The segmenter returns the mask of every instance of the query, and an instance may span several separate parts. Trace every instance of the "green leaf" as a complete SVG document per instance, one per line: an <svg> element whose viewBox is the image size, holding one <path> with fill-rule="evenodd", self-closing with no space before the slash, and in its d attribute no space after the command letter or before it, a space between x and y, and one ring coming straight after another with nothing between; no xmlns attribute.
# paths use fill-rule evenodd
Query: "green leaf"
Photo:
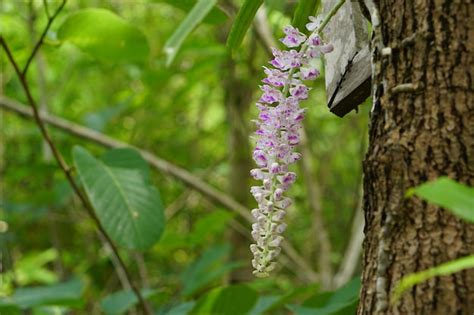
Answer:
<svg viewBox="0 0 474 315"><path fill-rule="evenodd" d="M226 228L227 223L234 217L234 214L224 210L216 210L208 214L201 216L195 224L194 228L192 232L188 237L188 243L195 246L203 244L207 242L214 236L220 235Z"/></svg>
<svg viewBox="0 0 474 315"><path fill-rule="evenodd" d="M106 315L114 315L123 314L138 303L138 299L135 294L132 290L120 290L122 291L115 292L107 296L100 302L102 309ZM146 299L158 293L158 290L144 289L140 291L143 297Z"/></svg>
<svg viewBox="0 0 474 315"><path fill-rule="evenodd" d="M355 278L343 287L333 292L324 292L315 294L304 302L302 306L296 305L287 305L288 308L297 315L339 315L354 314L358 303L358 299L360 288L360 278Z"/></svg>
<svg viewBox="0 0 474 315"><path fill-rule="evenodd" d="M214 24L220 24L224 23L227 19L227 15L216 7L213 7L207 15L202 21L203 23ZM197 0L155 0L155 2L164 2L188 13L193 7L196 4Z"/></svg>
<svg viewBox="0 0 474 315"><path fill-rule="evenodd" d="M112 150L106 154L104 162L96 159L82 147L75 147L73 151L74 163L89 199L100 221L111 238L121 246L131 249L147 249L157 242L161 237L165 223L163 208L158 190L151 186L143 168L144 162L138 154L134 155L129 152L125 153L124 149ZM126 155L128 166L123 162Z"/></svg>
<svg viewBox="0 0 474 315"><path fill-rule="evenodd" d="M466 269L474 268L474 255L471 255L451 261L429 269L419 272L408 275L402 278L395 288L394 293L392 297L393 302L397 301L401 296L404 291L419 283L423 282L434 277L441 276L449 275Z"/></svg>
<svg viewBox="0 0 474 315"><path fill-rule="evenodd" d="M164 46L164 50L167 56L166 63L168 67L173 61L182 44L186 38L195 28L204 19L214 6L218 0L198 0L192 9L186 17L181 23L176 30L167 41Z"/></svg>
<svg viewBox="0 0 474 315"><path fill-rule="evenodd" d="M166 311L166 315L187 315L192 310L196 303L195 301L190 301L178 305L174 307L167 312Z"/></svg>
<svg viewBox="0 0 474 315"><path fill-rule="evenodd" d="M240 263L229 263L225 264L224 261L225 257L229 255L231 248L227 243L223 245L217 245L207 250L194 262L185 270L181 276L181 279L183 283L183 290L182 294L185 296L190 296L200 289L201 289L217 279L226 273L240 266Z"/></svg>
<svg viewBox="0 0 474 315"><path fill-rule="evenodd" d="M124 62L145 61L149 54L149 45L146 37L139 29L126 21L112 12L104 9L94 8L88 8L72 14L63 22L58 31L58 40L72 43L83 51L98 59L119 62Z"/></svg>
<svg viewBox="0 0 474 315"><path fill-rule="evenodd" d="M309 16L314 16L320 4L320 0L299 0L293 16L292 25L300 30L300 31L305 32L306 30L305 25L309 22L308 19Z"/></svg>
<svg viewBox="0 0 474 315"><path fill-rule="evenodd" d="M317 284L311 284L311 285L294 288L293 290L282 296L280 298L270 305L266 307L266 312L272 311L278 309L282 307L287 303L296 299L300 300L308 297L312 295L314 292L319 290L319 285Z"/></svg>
<svg viewBox="0 0 474 315"><path fill-rule="evenodd" d="M247 314L250 315L258 315L265 314L276 302L280 300L281 296L276 296L272 295L270 296L263 296L259 297L256 303L249 313Z"/></svg>
<svg viewBox="0 0 474 315"><path fill-rule="evenodd" d="M247 314L253 307L257 301L257 293L252 289L244 285L235 285L222 288L217 288L211 291L201 298L197 303L191 314L215 314L238 315Z"/></svg>
<svg viewBox="0 0 474 315"><path fill-rule="evenodd" d="M45 265L53 261L58 258L58 253L56 249L51 248L40 253L36 252L30 253L22 257L16 263L15 277L17 282L22 286L27 285L31 283L51 284L58 281L58 276Z"/></svg>
<svg viewBox="0 0 474 315"><path fill-rule="evenodd" d="M227 39L227 46L233 50L238 49L241 44L245 35L251 24L259 8L262 4L264 0L246 0L240 9L231 28L229 35Z"/></svg>
<svg viewBox="0 0 474 315"><path fill-rule="evenodd" d="M151 183L150 170L147 162L143 159L138 151L134 149L128 148L119 148L107 151L102 157L102 161L110 167L117 168L135 169L139 170L147 182Z"/></svg>
<svg viewBox="0 0 474 315"><path fill-rule="evenodd" d="M16 306L20 308L29 308L44 305L69 306L77 306L82 304L82 300L81 297L84 291L85 287L84 283L78 279L73 279L69 281L53 285L38 287L29 287L17 289L11 297L3 298L0 302L0 310L3 310L3 307L9 307Z"/></svg>
<svg viewBox="0 0 474 315"><path fill-rule="evenodd" d="M407 193L407 197L415 194L429 202L445 208L464 220L474 223L474 188L460 184L446 177L439 177L437 180L423 184L417 187L410 189Z"/></svg>

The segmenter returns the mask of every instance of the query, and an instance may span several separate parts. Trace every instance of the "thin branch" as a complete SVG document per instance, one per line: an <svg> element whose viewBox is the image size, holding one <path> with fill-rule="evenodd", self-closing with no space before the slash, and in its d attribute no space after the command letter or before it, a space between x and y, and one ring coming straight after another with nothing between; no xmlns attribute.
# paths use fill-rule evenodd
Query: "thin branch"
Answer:
<svg viewBox="0 0 474 315"><path fill-rule="evenodd" d="M41 113L42 120L46 123L70 134L93 142L107 148L128 147L132 147L138 150L142 156L152 167L181 181L188 186L194 189L211 200L240 215L249 222L253 223L253 219L249 213L249 209L236 201L229 196L213 187L186 170L156 156L152 153L135 147L123 142L107 136L101 133L47 113ZM294 248L290 243L286 242L282 245L284 250L297 266L301 270L306 274L307 281L315 281L319 276L313 271L309 265ZM5 97L0 97L0 108L2 108L16 113L23 117L31 119L33 116L33 112L24 105Z"/></svg>
<svg viewBox="0 0 474 315"><path fill-rule="evenodd" d="M45 12L45 13L49 20L51 17L49 10L48 1L49 0L43 0L43 4Z"/></svg>
<svg viewBox="0 0 474 315"><path fill-rule="evenodd" d="M105 230L87 199L82 193L75 181L70 168L55 145L41 117L37 104L33 97L28 83L26 79L26 71L21 71L13 56L9 47L3 37L0 36L0 44L5 50L7 57L14 69L19 79L33 112L34 119L44 139L48 144L54 157L74 191L83 204L89 215L93 220L101 234L102 234L110 246L116 257L118 262L123 269L134 291L145 314L152 315L152 311L141 294L137 286L133 283L131 275L120 255L116 246ZM31 54L25 70L27 70L30 62L38 50L44 37L43 35ZM64 5L66 1L64 0L61 6L52 17L56 17L60 10ZM48 23L47 28L51 25L52 21L51 18Z"/></svg>
<svg viewBox="0 0 474 315"><path fill-rule="evenodd" d="M39 49L42 45L44 41L44 39L52 24L55 19L64 7L67 1L68 0L63 0L59 7L56 10L52 16L49 16L49 12L46 0L44 1L45 5L45 10L47 10L48 20L46 25L44 29L32 51L22 71L21 72L21 77L25 77L29 67Z"/></svg>

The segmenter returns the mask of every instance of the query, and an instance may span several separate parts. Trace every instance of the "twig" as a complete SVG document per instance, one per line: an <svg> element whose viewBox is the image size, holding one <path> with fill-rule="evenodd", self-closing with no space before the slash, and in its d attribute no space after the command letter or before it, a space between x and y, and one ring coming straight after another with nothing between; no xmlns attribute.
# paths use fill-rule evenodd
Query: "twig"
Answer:
<svg viewBox="0 0 474 315"><path fill-rule="evenodd" d="M47 9L48 20L46 25L44 29L32 51L22 71L21 72L21 76L26 78L26 74L30 65L39 49L43 43L45 37L50 27L55 19L64 7L67 1L68 0L63 0L59 7L56 10L52 16L49 16L49 10L47 5L47 1L45 0L44 3L46 3L45 8L46 11Z"/></svg>
<svg viewBox="0 0 474 315"><path fill-rule="evenodd" d="M141 294L137 286L133 283L131 275L120 255L116 246L105 230L87 199L80 190L75 181L70 168L55 145L41 117L37 104L33 97L28 83L26 79L26 75L28 67L42 43L45 35L54 19L65 5L66 0L63 0L63 2L50 19L38 42L34 48L23 71L21 71L13 56L9 47L3 37L0 35L0 44L5 50L7 57L14 69L19 79L33 112L34 119L44 139L48 144L54 157L74 191L83 204L89 215L93 220L101 234L102 234L111 248L119 263L123 269L134 291L145 314L149 315L153 314L149 306Z"/></svg>
<svg viewBox="0 0 474 315"><path fill-rule="evenodd" d="M174 177L213 201L238 214L248 221L253 223L253 218L249 213L249 209L236 201L226 194L218 190L184 169L158 157L149 151L143 150L126 143L107 136L101 133L47 113L40 114L45 123L62 130L68 133L103 146L107 148L130 147L137 149L145 160L154 168L162 172ZM304 271L307 281L314 281L318 276L290 243L284 242L283 249L300 270ZM33 113L27 107L7 98L0 96L0 107L16 113L25 118L33 118Z"/></svg>
<svg viewBox="0 0 474 315"><path fill-rule="evenodd" d="M43 4L46 15L48 18L49 20L51 17L49 10L48 3L48 1L47 0L43 0Z"/></svg>

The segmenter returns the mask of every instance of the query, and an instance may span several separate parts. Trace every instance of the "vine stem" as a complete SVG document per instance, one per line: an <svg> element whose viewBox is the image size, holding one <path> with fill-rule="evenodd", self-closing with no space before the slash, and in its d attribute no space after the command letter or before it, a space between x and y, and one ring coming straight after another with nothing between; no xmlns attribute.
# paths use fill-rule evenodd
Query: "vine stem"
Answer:
<svg viewBox="0 0 474 315"><path fill-rule="evenodd" d="M5 50L7 57L19 79L33 112L34 119L44 139L47 143L58 165L65 175L70 185L83 204L87 212L108 244L131 285L132 289L136 296L145 315L152 315L153 313L150 307L141 294L139 289L134 282L130 272L125 263L120 255L117 247L104 228L87 199L83 194L75 181L70 168L53 141L39 112L37 104L32 95L30 87L26 77L28 68L37 52L40 48L49 29L53 22L65 5L68 0L63 0L61 4L52 16L48 17L48 22L39 39L32 51L23 70L21 70L3 36L0 36L0 45Z"/></svg>

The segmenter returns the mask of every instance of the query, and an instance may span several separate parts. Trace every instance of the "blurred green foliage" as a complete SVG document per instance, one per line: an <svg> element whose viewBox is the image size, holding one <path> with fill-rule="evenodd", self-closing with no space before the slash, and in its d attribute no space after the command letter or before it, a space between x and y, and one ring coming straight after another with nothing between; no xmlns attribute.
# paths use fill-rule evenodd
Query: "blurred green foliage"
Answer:
<svg viewBox="0 0 474 315"><path fill-rule="evenodd" d="M34 97L44 101L49 112L149 151L187 170L228 194L233 191L228 155L239 148L229 145L230 122L225 107L225 68L232 57L235 64L235 76L255 91L252 103L257 99L260 81L263 77L261 67L270 59L253 31L247 31L240 47L231 57L225 43L233 21L218 6L213 7L199 25L185 36L172 64L167 67L165 46L197 1L151 1L70 0L54 23L37 58L27 74ZM67 314L71 308L78 314L90 314L134 312L135 297L128 291L124 291L108 249L97 236L96 229L50 156L35 125L12 114L0 111L0 222L3 227L0 236L3 265L0 288L1 312L16 314L19 308L33 308L35 314ZM321 292L318 283L309 285L298 276L298 270L283 265L282 271L270 279L230 283L231 272L250 269L250 262L228 258L243 244L232 244L229 235L237 219L235 214L194 192L173 177L154 171L143 173L140 164L131 164L131 172L159 190L167 220L164 231L139 248L151 246L146 252L121 248L121 252L134 277L146 293L157 314L215 313L234 314L288 313L285 306L301 308L314 307L304 301ZM306 127L313 165L312 176L320 189L324 221L332 244L332 253L319 253L305 185L301 179L290 191L296 202L288 214L287 238L317 272L316 257L321 254L330 255L333 268L337 270L350 237L348 233L360 198L361 162L364 152L369 105L362 105L360 114L351 113L342 120L327 110L323 76L314 83L310 99L303 105L308 108ZM6 38L18 63L24 66L33 45L46 23L42 0L25 1L5 0L0 2L0 34ZM103 148L60 131L51 129L54 140L69 163L73 165L72 146L81 145L95 161L106 152ZM274 0L265 2L270 28L276 38L282 35L281 30L295 14L295 4ZM0 54L1 94L26 104L26 98L4 54ZM249 111L243 110L247 130L252 130L256 109L251 105ZM75 174L88 186L87 180L81 179L81 165L76 165ZM48 1L51 11L58 5L59 1ZM132 240L118 232L114 237ZM244 1L234 1L238 9ZM120 215L120 209L114 207L116 215Z"/></svg>

